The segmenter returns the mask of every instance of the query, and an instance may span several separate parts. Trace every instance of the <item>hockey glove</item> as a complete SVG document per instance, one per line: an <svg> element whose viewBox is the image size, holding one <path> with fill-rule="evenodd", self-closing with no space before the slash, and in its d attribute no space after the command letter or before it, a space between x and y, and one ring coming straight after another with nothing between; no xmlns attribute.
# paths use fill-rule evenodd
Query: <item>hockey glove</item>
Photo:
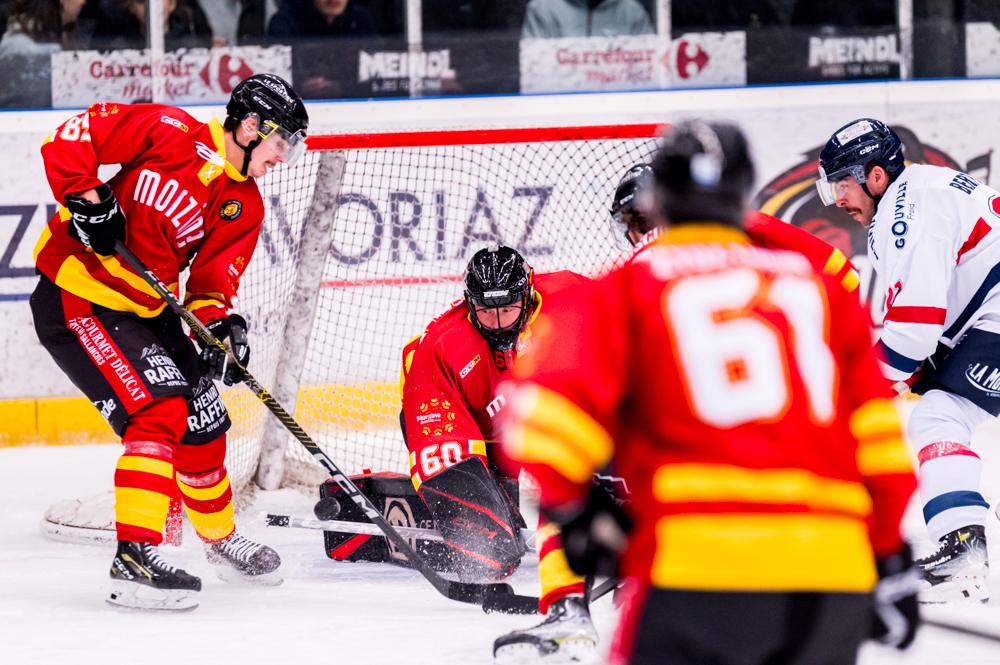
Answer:
<svg viewBox="0 0 1000 665"><path fill-rule="evenodd" d="M873 594L874 616L871 636L882 643L903 650L911 644L921 622L917 597L920 586L920 575L914 563L909 545L904 543L902 550L894 555L878 559L876 563L879 579Z"/></svg>
<svg viewBox="0 0 1000 665"><path fill-rule="evenodd" d="M248 364L250 353L247 332L248 325L244 318L236 313L206 325L208 329L215 337L224 342L228 341L227 345L232 351L233 355L244 368ZM206 375L215 380L223 380L224 384L228 386L235 385L243 380L243 372L233 363L229 361L228 354L215 346L206 346L199 338L199 343L202 347L201 354L201 363Z"/></svg>
<svg viewBox="0 0 1000 665"><path fill-rule="evenodd" d="M569 513L552 512L546 516L560 526L563 549L570 568L579 575L618 576L618 555L624 550L628 534L632 528L632 521L613 494L602 483L594 482L587 500L580 510Z"/></svg>
<svg viewBox="0 0 1000 665"><path fill-rule="evenodd" d="M103 184L95 189L100 200L97 204L72 194L66 198L65 205L71 216L70 235L99 255L114 255L116 242L125 238L125 218L110 186Z"/></svg>

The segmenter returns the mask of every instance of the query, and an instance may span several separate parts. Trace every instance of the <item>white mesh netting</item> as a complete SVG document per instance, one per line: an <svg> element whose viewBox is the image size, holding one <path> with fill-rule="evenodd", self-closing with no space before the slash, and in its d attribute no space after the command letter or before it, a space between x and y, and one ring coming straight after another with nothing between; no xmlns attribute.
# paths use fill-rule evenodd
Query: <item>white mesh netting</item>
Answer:
<svg viewBox="0 0 1000 665"><path fill-rule="evenodd" d="M406 471L406 453L398 428L400 355L403 345L462 293L460 278L469 255L489 242L501 242L519 249L538 273L565 268L591 275L626 254L624 242L611 227L608 210L618 179L631 165L648 160L655 145L653 128L597 127L571 133L610 136L644 134L644 138L553 140L533 140L540 132L527 130L519 142L311 151L300 165L275 173L260 183L268 209L266 225L241 287L240 307L251 324L252 372L275 394L334 461L347 473L364 469ZM227 393L234 423L227 463L235 488L245 488L255 473L263 441L285 450L285 483L303 479L302 470L314 465L305 450L279 427L264 426L271 417L248 390L236 388ZM296 285L296 273L315 261L305 256L310 251L320 258L312 276ZM302 241L310 226L326 215L332 224ZM331 149L339 145L337 137L323 137L309 141ZM308 315L308 290L317 288L314 313ZM428 138L409 135L397 139L426 144ZM355 146L359 137L340 137ZM380 143L396 140L379 134ZM285 328L290 316L298 319Z"/></svg>

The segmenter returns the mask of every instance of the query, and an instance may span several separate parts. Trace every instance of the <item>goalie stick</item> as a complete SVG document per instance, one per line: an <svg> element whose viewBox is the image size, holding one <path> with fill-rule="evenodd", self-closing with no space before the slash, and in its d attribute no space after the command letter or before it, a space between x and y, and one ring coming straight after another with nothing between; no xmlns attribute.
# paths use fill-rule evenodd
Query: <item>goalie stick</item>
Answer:
<svg viewBox="0 0 1000 665"><path fill-rule="evenodd" d="M294 437L329 473L332 478L343 491L381 531L384 535L441 594L453 600L480 605L488 596L496 594L513 594L513 588L507 584L479 584L447 580L431 568L383 516L374 505L311 438L279 402L253 376L234 356L231 350L210 332L193 313L186 309L170 289L121 241L116 241L115 250L147 283L191 329L194 334L206 344L221 349L227 354L228 362L233 363L243 374L242 381Z"/></svg>

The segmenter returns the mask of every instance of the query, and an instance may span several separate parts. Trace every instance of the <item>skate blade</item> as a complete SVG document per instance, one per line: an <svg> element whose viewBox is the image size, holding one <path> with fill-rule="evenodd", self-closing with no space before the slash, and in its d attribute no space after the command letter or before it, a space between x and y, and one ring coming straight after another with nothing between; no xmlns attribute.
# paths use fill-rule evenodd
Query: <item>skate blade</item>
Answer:
<svg viewBox="0 0 1000 665"><path fill-rule="evenodd" d="M281 585L284 580L279 570L271 571L273 572L257 575L250 575L242 573L225 564L213 564L218 578L225 583L238 586L261 586L272 587Z"/></svg>
<svg viewBox="0 0 1000 665"><path fill-rule="evenodd" d="M494 655L494 662L500 665L527 665L538 664L551 665L574 664L585 665L598 664L599 660L595 641L588 638L574 638L570 637L557 640L547 640L541 645L530 642L523 642L508 644L496 649Z"/></svg>
<svg viewBox="0 0 1000 665"><path fill-rule="evenodd" d="M198 605L197 591L177 589L171 590L154 588L140 583L121 580L112 580L110 589L106 602L114 607L137 610L168 611L189 611L195 609Z"/></svg>

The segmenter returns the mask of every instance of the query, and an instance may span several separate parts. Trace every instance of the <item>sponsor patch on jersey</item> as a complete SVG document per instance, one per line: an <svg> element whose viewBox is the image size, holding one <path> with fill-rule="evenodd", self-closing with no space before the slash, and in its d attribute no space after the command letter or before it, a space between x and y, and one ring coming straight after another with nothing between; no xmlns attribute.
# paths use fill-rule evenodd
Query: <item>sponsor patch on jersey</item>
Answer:
<svg viewBox="0 0 1000 665"><path fill-rule="evenodd" d="M229 200L224 203L220 209L220 216L223 220L232 221L239 217L242 212L242 203L237 200Z"/></svg>
<svg viewBox="0 0 1000 665"><path fill-rule="evenodd" d="M474 368L479 362L481 357L480 354L476 354L475 357L466 364L459 373L460 379L464 379Z"/></svg>
<svg viewBox="0 0 1000 665"><path fill-rule="evenodd" d="M991 397L1000 397L1000 367L990 365L985 363L976 362L970 364L965 372L965 376L969 383L979 390L984 392Z"/></svg>
<svg viewBox="0 0 1000 665"><path fill-rule="evenodd" d="M189 130L188 126L184 123L174 118L166 115L162 115L160 120L162 123L170 125L175 127L181 130L182 132L187 133Z"/></svg>

